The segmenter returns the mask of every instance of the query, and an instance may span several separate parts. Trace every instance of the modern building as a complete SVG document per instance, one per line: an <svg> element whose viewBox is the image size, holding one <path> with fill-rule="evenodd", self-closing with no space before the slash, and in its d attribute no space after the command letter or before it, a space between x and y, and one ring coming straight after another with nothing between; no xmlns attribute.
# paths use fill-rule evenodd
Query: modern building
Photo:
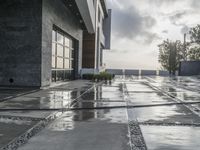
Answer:
<svg viewBox="0 0 200 150"><path fill-rule="evenodd" d="M85 30L83 33L83 49L82 68L82 74L87 73L97 73L102 71L106 68L105 67L103 63L103 51L106 50L110 49L110 45L111 27L111 12L110 8L108 11L107 7L106 2L105 0L94 0L94 6L95 16L91 17L94 18L93 25L94 29L94 33L89 32Z"/></svg>
<svg viewBox="0 0 200 150"><path fill-rule="evenodd" d="M5 0L0 2L0 71L0 86L26 86L41 87L48 86L53 82L59 82L79 78L82 68L99 69L102 64L102 53L103 49L108 49L110 44L110 9L108 12L105 0Z"/></svg>

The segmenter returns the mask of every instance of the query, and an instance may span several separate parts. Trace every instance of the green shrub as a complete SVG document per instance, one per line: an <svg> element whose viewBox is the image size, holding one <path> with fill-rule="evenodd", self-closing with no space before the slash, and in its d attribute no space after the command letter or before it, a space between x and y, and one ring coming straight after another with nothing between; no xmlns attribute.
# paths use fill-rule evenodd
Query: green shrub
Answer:
<svg viewBox="0 0 200 150"><path fill-rule="evenodd" d="M94 74L83 74L82 77L82 79L91 80L94 78Z"/></svg>

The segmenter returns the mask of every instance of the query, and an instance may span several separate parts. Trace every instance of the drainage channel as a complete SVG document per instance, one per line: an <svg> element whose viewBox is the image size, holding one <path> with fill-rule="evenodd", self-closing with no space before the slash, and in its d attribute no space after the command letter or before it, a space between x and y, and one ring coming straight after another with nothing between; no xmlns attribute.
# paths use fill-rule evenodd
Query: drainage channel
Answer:
<svg viewBox="0 0 200 150"><path fill-rule="evenodd" d="M138 122L139 125L143 125L156 126L181 126L196 127L200 127L200 123L187 123L173 122Z"/></svg>
<svg viewBox="0 0 200 150"><path fill-rule="evenodd" d="M147 150L147 148L146 143L142 134L142 132L138 122L137 119L133 120L130 120L129 117L128 113L129 114L128 110L129 112L128 108L131 108L128 103L129 101L129 95L126 85L125 81L123 84L123 92L126 103L127 115L128 119L128 128L130 140L130 144L131 150Z"/></svg>

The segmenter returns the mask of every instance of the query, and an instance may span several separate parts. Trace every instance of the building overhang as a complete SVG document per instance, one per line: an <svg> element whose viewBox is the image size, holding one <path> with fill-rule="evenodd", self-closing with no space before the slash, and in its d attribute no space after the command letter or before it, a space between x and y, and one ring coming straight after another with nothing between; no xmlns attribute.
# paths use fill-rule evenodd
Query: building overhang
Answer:
<svg viewBox="0 0 200 150"><path fill-rule="evenodd" d="M104 13L105 17L109 16L108 15L107 3L106 0L100 0Z"/></svg>
<svg viewBox="0 0 200 150"><path fill-rule="evenodd" d="M86 30L86 26L81 15L79 11L79 9L75 1L76 0L62 0L62 1L68 9L69 9L79 22L79 23L83 30Z"/></svg>
<svg viewBox="0 0 200 150"><path fill-rule="evenodd" d="M91 33L95 33L95 10L94 5L92 0L75 0L76 3L80 13L82 17L84 23L88 32Z"/></svg>

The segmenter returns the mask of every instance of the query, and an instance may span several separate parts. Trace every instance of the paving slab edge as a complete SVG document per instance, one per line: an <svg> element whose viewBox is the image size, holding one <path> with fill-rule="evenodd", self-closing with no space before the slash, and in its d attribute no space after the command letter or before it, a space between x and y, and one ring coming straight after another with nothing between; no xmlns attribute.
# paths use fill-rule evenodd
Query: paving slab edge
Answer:
<svg viewBox="0 0 200 150"><path fill-rule="evenodd" d="M0 149L1 150L15 150L21 146L22 145L26 143L27 143L28 140L39 132L44 128L51 122L57 118L63 113L61 112L56 112L52 114L45 118L45 119L40 121L35 125L24 133L18 137L14 139L9 143L1 148Z"/></svg>
<svg viewBox="0 0 200 150"><path fill-rule="evenodd" d="M144 139L142 133L141 129L138 122L134 120L135 121L130 121L128 122L130 134L130 142L131 150L147 150L147 147Z"/></svg>
<svg viewBox="0 0 200 150"><path fill-rule="evenodd" d="M35 125L31 128L29 129L24 133L18 137L14 139L10 142L4 146L0 148L0 150L16 150L22 145L27 143L29 139L35 135L43 129L50 123L60 116L61 116L63 112L58 111L56 112L55 112L45 118L41 120ZM24 118L24 117L6 116L0 116L0 118L6 118L23 120ZM85 94L86 93L96 86L97 86L103 83L104 82L99 82L94 84L83 93L81 95ZM18 96L26 95L28 93L25 93L17 95ZM36 119L30 118L31 121L36 121L39 119ZM26 117L25 118L29 120L28 117ZM77 98L73 100L76 101ZM0 102L2 102L1 99ZM33 93L35 92L30 92Z"/></svg>
<svg viewBox="0 0 200 150"><path fill-rule="evenodd" d="M15 98L26 95L34 93L39 91L42 89L35 89L37 90L33 90L26 92L21 93L11 96L10 96L0 99L0 102L2 102Z"/></svg>

